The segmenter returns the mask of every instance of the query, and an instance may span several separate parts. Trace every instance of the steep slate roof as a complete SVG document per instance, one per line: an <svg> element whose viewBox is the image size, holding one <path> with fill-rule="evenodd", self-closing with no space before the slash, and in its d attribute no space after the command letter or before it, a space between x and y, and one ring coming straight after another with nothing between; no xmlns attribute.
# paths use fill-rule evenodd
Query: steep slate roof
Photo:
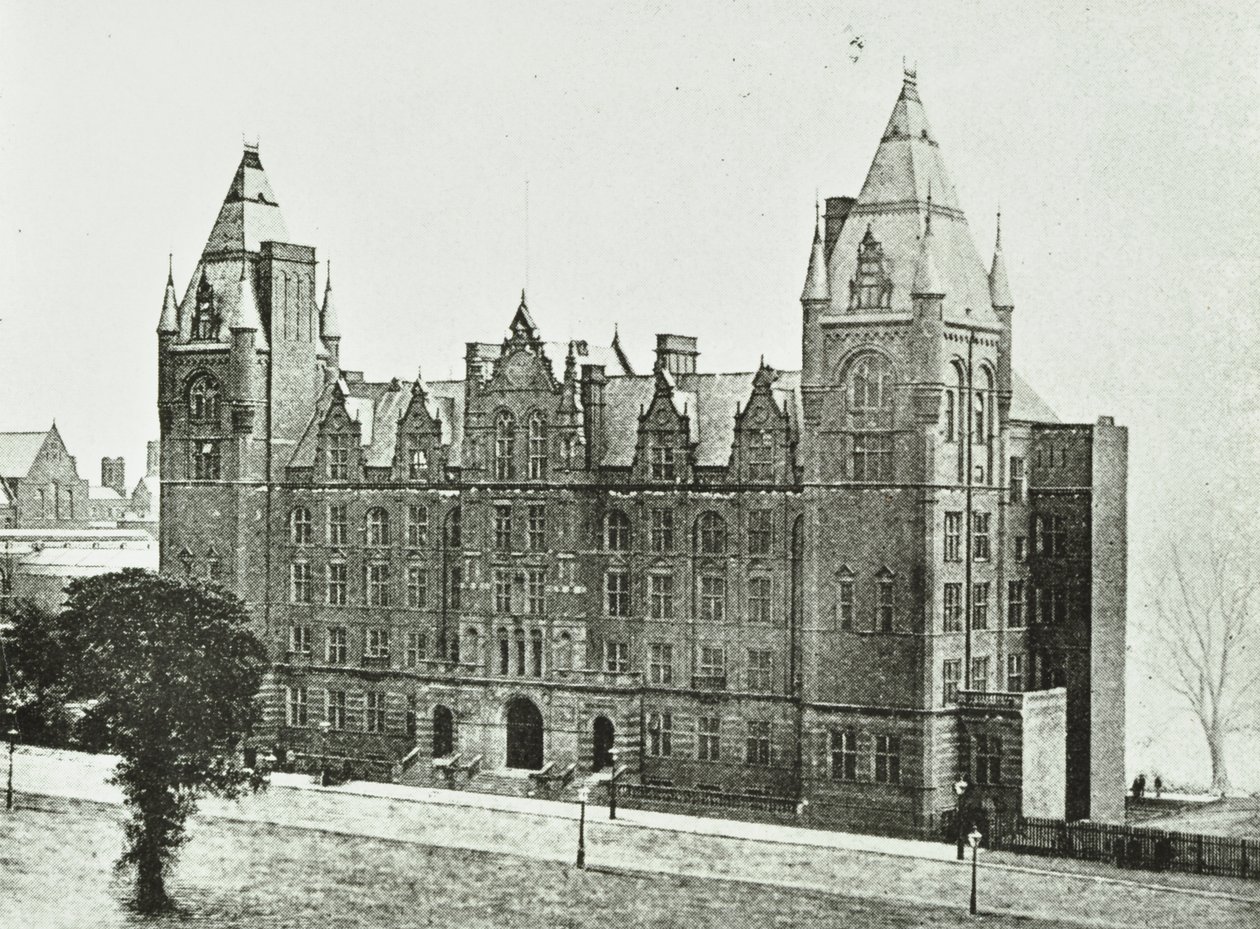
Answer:
<svg viewBox="0 0 1260 929"><path fill-rule="evenodd" d="M1044 423L1059 423L1060 419L1048 405L1017 372L1012 371L1012 401L1009 419L1027 422Z"/></svg>
<svg viewBox="0 0 1260 929"><path fill-rule="evenodd" d="M241 161L232 181L202 255L225 251L248 251L257 252L262 241L289 242L287 230L260 160L257 146L246 145Z"/></svg>
<svg viewBox="0 0 1260 929"><path fill-rule="evenodd" d="M48 434L46 430L41 432L0 432L0 477L8 479L20 479L27 475Z"/></svg>
<svg viewBox="0 0 1260 929"><path fill-rule="evenodd" d="M829 268L832 313L848 312L849 282L854 278L858 247L868 228L882 245L893 284L891 312L911 312L911 293L924 217L931 209L934 240L933 257L940 286L945 291L944 319L997 326L990 304L988 274L977 250L920 99L914 76L908 73L864 183L831 252Z"/></svg>

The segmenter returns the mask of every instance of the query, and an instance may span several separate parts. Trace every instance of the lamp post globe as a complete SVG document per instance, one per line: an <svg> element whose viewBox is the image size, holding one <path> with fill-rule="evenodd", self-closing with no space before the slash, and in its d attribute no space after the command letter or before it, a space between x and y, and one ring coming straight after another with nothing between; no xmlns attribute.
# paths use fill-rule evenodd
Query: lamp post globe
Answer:
<svg viewBox="0 0 1260 929"><path fill-rule="evenodd" d="M974 826L967 839L972 851L972 873L970 902L969 911L971 915L977 915L977 854L979 845L982 839L982 834Z"/></svg>

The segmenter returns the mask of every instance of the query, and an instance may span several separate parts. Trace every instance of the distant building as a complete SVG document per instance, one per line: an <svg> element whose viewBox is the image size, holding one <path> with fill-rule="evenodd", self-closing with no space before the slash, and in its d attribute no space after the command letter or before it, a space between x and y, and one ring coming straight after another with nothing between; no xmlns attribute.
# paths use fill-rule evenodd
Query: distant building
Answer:
<svg viewBox="0 0 1260 929"><path fill-rule="evenodd" d="M49 610L58 610L64 602L64 590L72 579L102 574L127 568L140 568L157 571L158 551L153 534L143 529L94 528L72 529L54 528L36 530L0 529L0 622L8 615L11 604L17 600L30 600Z"/></svg>
<svg viewBox="0 0 1260 929"><path fill-rule="evenodd" d="M384 760L482 755L488 769L607 768L615 745L631 777L650 784L803 798L818 823L929 831L955 806L954 784L962 775L999 808L1108 820L1122 816L1126 432L1104 417L1095 425L1064 425L1010 368L1014 307L999 241L986 272L921 104L914 75L907 76L859 196L829 198L816 226L801 303L803 369L703 372L696 338L661 334L652 373L638 375L620 347L545 343L523 295L502 342L468 342L462 380L369 382L342 367L342 326L329 281L317 301L315 251L289 238L255 146L247 148L182 300L169 277L158 329L162 569L221 581L250 604L273 658L262 744L284 752Z"/></svg>
<svg viewBox="0 0 1260 929"><path fill-rule="evenodd" d="M0 432L0 525L7 528L63 528L86 527L93 518L88 483L78 475L75 457L69 454L57 427L54 423L46 432Z"/></svg>

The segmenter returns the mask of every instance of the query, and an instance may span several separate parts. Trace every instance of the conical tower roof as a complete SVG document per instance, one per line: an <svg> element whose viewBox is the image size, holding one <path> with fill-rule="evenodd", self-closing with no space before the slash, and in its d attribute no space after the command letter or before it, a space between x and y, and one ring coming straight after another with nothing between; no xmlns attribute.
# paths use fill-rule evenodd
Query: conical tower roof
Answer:
<svg viewBox="0 0 1260 929"><path fill-rule="evenodd" d="M178 315L178 303L173 278L173 265L168 257L168 279L166 283L163 303L157 333L177 333L179 324Z"/></svg>
<svg viewBox="0 0 1260 929"><path fill-rule="evenodd" d="M257 146L246 144L242 156L202 255L208 257L220 252L258 251L261 241L288 241L289 236L276 199L263 169Z"/></svg>
<svg viewBox="0 0 1260 929"><path fill-rule="evenodd" d="M919 95L916 74L908 71L861 190L830 253L829 269L832 313L849 311L851 284L855 282L859 247L867 231L881 252L881 268L891 286L890 304L870 312L910 313L923 216L931 214L936 285L945 295L943 311L946 319L997 325L990 303L987 271L973 240L952 181Z"/></svg>
<svg viewBox="0 0 1260 929"><path fill-rule="evenodd" d="M807 274L801 298L802 302L807 301L823 301L829 299L829 290L820 211L816 202L816 222Z"/></svg>
<svg viewBox="0 0 1260 929"><path fill-rule="evenodd" d="M995 247L991 269L989 273L989 280L990 300L993 307L1000 308L1014 308L1014 303L1009 286L1002 250L1001 237L1001 213L997 218L997 227Z"/></svg>
<svg viewBox="0 0 1260 929"><path fill-rule="evenodd" d="M930 212L926 219L924 233L920 242L920 248L915 267L915 273L912 288L912 295L942 297L945 293L945 288L935 260L935 238L932 233Z"/></svg>
<svg viewBox="0 0 1260 929"><path fill-rule="evenodd" d="M326 287L320 317L321 336L325 339L338 339L342 337L338 316L331 286L331 267L329 262L326 275Z"/></svg>
<svg viewBox="0 0 1260 929"><path fill-rule="evenodd" d="M251 330L256 332L256 347L265 347L266 342L256 298L252 283L249 262L242 262L239 279L234 290L229 290L228 306L226 315L229 330Z"/></svg>

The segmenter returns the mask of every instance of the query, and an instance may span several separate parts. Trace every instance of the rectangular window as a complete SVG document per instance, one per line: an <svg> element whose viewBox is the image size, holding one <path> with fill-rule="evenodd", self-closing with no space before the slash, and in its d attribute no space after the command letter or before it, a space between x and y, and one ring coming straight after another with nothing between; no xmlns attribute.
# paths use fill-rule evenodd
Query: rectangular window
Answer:
<svg viewBox="0 0 1260 929"><path fill-rule="evenodd" d="M458 566L452 566L449 570L449 575L448 604L451 610L460 610L462 606L463 572L462 568Z"/></svg>
<svg viewBox="0 0 1260 929"><path fill-rule="evenodd" d="M527 611L530 615L539 616L545 614L545 607L546 573L544 569L534 568L527 571Z"/></svg>
<svg viewBox="0 0 1260 929"><path fill-rule="evenodd" d="M624 673L629 671L629 652L628 643L621 641L605 641L605 671L612 673Z"/></svg>
<svg viewBox="0 0 1260 929"><path fill-rule="evenodd" d="M329 506L328 536L330 545L337 546L343 546L347 544L348 534L348 524L347 507L344 503Z"/></svg>
<svg viewBox="0 0 1260 929"><path fill-rule="evenodd" d="M667 553L672 551L674 547L674 514L672 510L659 508L651 510L651 545L653 553Z"/></svg>
<svg viewBox="0 0 1260 929"><path fill-rule="evenodd" d="M1007 675L1006 688L1008 692L1017 693L1024 690L1024 681L1025 669L1024 656L1020 654L1008 654L1007 659Z"/></svg>
<svg viewBox="0 0 1260 929"><path fill-rule="evenodd" d="M988 656L982 656L972 658L972 669L970 685L971 690L977 692L987 692L989 688L989 679L990 665Z"/></svg>
<svg viewBox="0 0 1260 929"><path fill-rule="evenodd" d="M946 512L944 516L944 560L948 562L957 562L962 560L961 553L962 512Z"/></svg>
<svg viewBox="0 0 1260 929"><path fill-rule="evenodd" d="M530 551L541 552L547 549L546 527L546 509L544 504L529 504L528 509L528 547Z"/></svg>
<svg viewBox="0 0 1260 929"><path fill-rule="evenodd" d="M428 457L423 447L423 442L419 436L412 436L410 439L408 455L408 477L412 480L420 480L426 476L428 461Z"/></svg>
<svg viewBox="0 0 1260 929"><path fill-rule="evenodd" d="M983 630L988 628L990 582L981 582L973 584L972 625L973 630Z"/></svg>
<svg viewBox="0 0 1260 929"><path fill-rule="evenodd" d="M963 630L962 584L953 582L944 583L943 596L943 632L959 632Z"/></svg>
<svg viewBox="0 0 1260 929"><path fill-rule="evenodd" d="M630 576L628 572L621 570L613 570L607 572L605 576L605 597L607 616L624 617L631 615L630 590Z"/></svg>
<svg viewBox="0 0 1260 929"><path fill-rule="evenodd" d="M292 603L301 604L311 603L313 599L312 592L312 570L309 563L294 563L291 567L290 599Z"/></svg>
<svg viewBox="0 0 1260 929"><path fill-rule="evenodd" d="M726 685L725 662L725 650L724 646L708 645L703 645L700 650L697 680L695 686L699 689L724 689Z"/></svg>
<svg viewBox="0 0 1260 929"><path fill-rule="evenodd" d="M858 759L857 732L850 730L830 732L831 750L831 775L833 779L852 782L857 780L857 765Z"/></svg>
<svg viewBox="0 0 1260 929"><path fill-rule="evenodd" d="M674 580L673 575L649 574L650 614L652 619L674 619Z"/></svg>
<svg viewBox="0 0 1260 929"><path fill-rule="evenodd" d="M991 556L991 538L990 533L991 513L973 513L973 553L976 561L988 561Z"/></svg>
<svg viewBox="0 0 1260 929"><path fill-rule="evenodd" d="M943 703L947 705L956 702L958 692L962 679L962 659L948 659L943 662Z"/></svg>
<svg viewBox="0 0 1260 929"><path fill-rule="evenodd" d="M348 601L348 572L346 563L337 562L327 565L327 600L330 605L345 605Z"/></svg>
<svg viewBox="0 0 1260 929"><path fill-rule="evenodd" d="M706 717L702 716L697 719L697 758L701 761L718 761L720 757L720 720L716 717Z"/></svg>
<svg viewBox="0 0 1260 929"><path fill-rule="evenodd" d="M427 572L424 565L408 565L407 574L407 605L411 608L424 608L427 604L428 587L427 578Z"/></svg>
<svg viewBox="0 0 1260 929"><path fill-rule="evenodd" d="M499 551L510 551L512 547L512 506L508 504L495 504L494 509L494 528L495 548Z"/></svg>
<svg viewBox="0 0 1260 929"><path fill-rule="evenodd" d="M767 577L753 577L749 579L748 608L748 618L749 622L768 623L772 621L771 613L772 589L771 579Z"/></svg>
<svg viewBox="0 0 1260 929"><path fill-rule="evenodd" d="M769 649L757 649L749 648L748 653L747 690L754 692L768 693L773 691L773 651Z"/></svg>
<svg viewBox="0 0 1260 929"><path fill-rule="evenodd" d="M672 645L667 643L650 643L649 648L649 683L656 685L667 685L672 684L673 661L672 656Z"/></svg>
<svg viewBox="0 0 1260 929"><path fill-rule="evenodd" d="M894 586L891 577L879 580L876 627L880 632L892 632L894 627Z"/></svg>
<svg viewBox="0 0 1260 929"><path fill-rule="evenodd" d="M842 579L837 582L837 608L839 627L845 630L853 629L854 613L854 582L849 579Z"/></svg>
<svg viewBox="0 0 1260 929"><path fill-rule="evenodd" d="M217 442L196 442L194 449L194 478L200 480L218 480L220 476L220 459L219 446Z"/></svg>
<svg viewBox="0 0 1260 929"><path fill-rule="evenodd" d="M366 713L365 728L367 732L382 733L386 731L386 694L369 691L366 695Z"/></svg>
<svg viewBox="0 0 1260 929"><path fill-rule="evenodd" d="M891 481L893 470L892 466L893 436L889 433L855 433L853 437L852 468L854 481Z"/></svg>
<svg viewBox="0 0 1260 929"><path fill-rule="evenodd" d="M719 623L724 621L725 615L726 591L726 579L721 576L702 576L700 580L701 584L701 617L702 621Z"/></svg>
<svg viewBox="0 0 1260 929"><path fill-rule="evenodd" d="M746 763L750 765L769 765L771 761L771 724L767 721L748 721Z"/></svg>
<svg viewBox="0 0 1260 929"><path fill-rule="evenodd" d="M668 711L648 713L648 753L654 757L670 757L672 753L672 714Z"/></svg>
<svg viewBox="0 0 1260 929"><path fill-rule="evenodd" d="M674 449L672 445L662 444L654 444L651 449L651 478L656 480L674 481L676 475Z"/></svg>
<svg viewBox="0 0 1260 929"><path fill-rule="evenodd" d="M328 628L327 641L327 663L332 664L343 664L347 662L348 648L348 637L347 628L343 626L334 626Z"/></svg>
<svg viewBox="0 0 1260 929"><path fill-rule="evenodd" d="M388 628L377 627L367 630L365 657L380 660L387 660L390 656L390 633Z"/></svg>
<svg viewBox="0 0 1260 929"><path fill-rule="evenodd" d="M1007 620L1009 628L1022 628L1026 625L1025 610L1025 582L1021 580L1010 580L1008 585Z"/></svg>
<svg viewBox="0 0 1260 929"><path fill-rule="evenodd" d="M748 529L748 546L749 554L755 556L763 556L771 554L772 540L772 511L765 509L750 510Z"/></svg>
<svg viewBox="0 0 1260 929"><path fill-rule="evenodd" d="M900 737L890 735L876 735L874 743L875 779L876 783L900 784Z"/></svg>
<svg viewBox="0 0 1260 929"><path fill-rule="evenodd" d="M339 480L349 479L350 435L335 433L328 436L328 475L330 479Z"/></svg>
<svg viewBox="0 0 1260 929"><path fill-rule="evenodd" d="M417 667L421 661L425 661L427 644L425 633L411 631L407 633L405 656L406 666L412 668Z"/></svg>
<svg viewBox="0 0 1260 929"><path fill-rule="evenodd" d="M511 578L511 570L504 567L495 567L493 573L493 583L495 607L495 612L499 614L508 614L512 613Z"/></svg>
<svg viewBox="0 0 1260 929"><path fill-rule="evenodd" d="M974 739L975 746L976 782L980 785L1001 785L1001 757L1002 745L1000 737L988 735L976 735Z"/></svg>
<svg viewBox="0 0 1260 929"><path fill-rule="evenodd" d="M390 601L390 579L389 564L381 562L376 562L368 565L367 571L368 579L368 603L372 606L388 606Z"/></svg>
<svg viewBox="0 0 1260 929"><path fill-rule="evenodd" d="M769 481L773 479L773 473L775 454L775 440L774 433L769 431L761 431L753 434L749 445L748 476L750 481Z"/></svg>
<svg viewBox="0 0 1260 929"><path fill-rule="evenodd" d="M1021 502L1025 496L1025 463L1023 457L1011 457L1009 461L1009 477L1010 485L1009 501L1015 503Z"/></svg>
<svg viewBox="0 0 1260 929"><path fill-rule="evenodd" d="M308 700L308 691L306 687L286 687L287 724L292 727L303 727L309 725Z"/></svg>
<svg viewBox="0 0 1260 929"><path fill-rule="evenodd" d="M290 625L289 650L292 655L310 658L312 651L312 630L310 626L302 625Z"/></svg>
<svg viewBox="0 0 1260 929"><path fill-rule="evenodd" d="M419 505L410 505L408 508L407 543L410 548L421 548L428 544L429 523L427 506Z"/></svg>
<svg viewBox="0 0 1260 929"><path fill-rule="evenodd" d="M1018 535L1014 537L1014 559L1016 563L1026 563L1028 552L1027 537L1022 535Z"/></svg>
<svg viewBox="0 0 1260 929"><path fill-rule="evenodd" d="M344 730L346 725L346 695L344 691L334 691L330 690L325 692L326 698L326 710L325 717L333 730Z"/></svg>
<svg viewBox="0 0 1260 929"><path fill-rule="evenodd" d="M1068 547L1066 533L1066 522L1062 515L1040 515L1036 518L1037 536L1037 553L1049 557L1061 557L1067 555Z"/></svg>

